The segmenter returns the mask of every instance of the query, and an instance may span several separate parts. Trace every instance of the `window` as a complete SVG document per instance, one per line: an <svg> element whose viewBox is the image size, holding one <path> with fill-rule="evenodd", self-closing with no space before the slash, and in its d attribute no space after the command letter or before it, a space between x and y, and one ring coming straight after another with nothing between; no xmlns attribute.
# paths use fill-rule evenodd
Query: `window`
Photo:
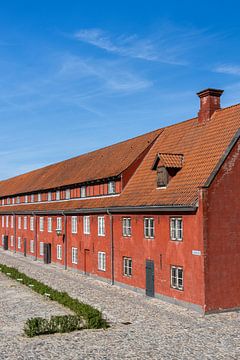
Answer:
<svg viewBox="0 0 240 360"><path fill-rule="evenodd" d="M71 221L71 223L72 233L75 234L77 233L77 216L72 216Z"/></svg>
<svg viewBox="0 0 240 360"><path fill-rule="evenodd" d="M15 204L15 198L13 196L12 200L12 204Z"/></svg>
<svg viewBox="0 0 240 360"><path fill-rule="evenodd" d="M32 215L30 218L30 230L33 231L34 229L34 218Z"/></svg>
<svg viewBox="0 0 240 360"><path fill-rule="evenodd" d="M5 203L5 199L2 199L2 205L6 204Z"/></svg>
<svg viewBox="0 0 240 360"><path fill-rule="evenodd" d="M28 203L28 195L25 195L25 203Z"/></svg>
<svg viewBox="0 0 240 360"><path fill-rule="evenodd" d="M57 223L56 230L57 230L61 231L62 229L62 218L61 217L57 217Z"/></svg>
<svg viewBox="0 0 240 360"><path fill-rule="evenodd" d="M10 205L10 198L7 198L7 204Z"/></svg>
<svg viewBox="0 0 240 360"><path fill-rule="evenodd" d="M48 192L48 201L51 201L52 199L52 193L50 192Z"/></svg>
<svg viewBox="0 0 240 360"><path fill-rule="evenodd" d="M114 194L115 192L115 181L109 181L108 184L108 194Z"/></svg>
<svg viewBox="0 0 240 360"><path fill-rule="evenodd" d="M12 214L11 219L11 228L15 227L14 226L14 216Z"/></svg>
<svg viewBox="0 0 240 360"><path fill-rule="evenodd" d="M44 217L40 217L39 220L39 229L42 233L44 230Z"/></svg>
<svg viewBox="0 0 240 360"><path fill-rule="evenodd" d="M30 240L30 252L33 253L34 253L34 240Z"/></svg>
<svg viewBox="0 0 240 360"><path fill-rule="evenodd" d="M31 202L34 202L34 194L31 194Z"/></svg>
<svg viewBox="0 0 240 360"><path fill-rule="evenodd" d="M52 218L50 217L48 217L48 232L52 232Z"/></svg>
<svg viewBox="0 0 240 360"><path fill-rule="evenodd" d="M70 197L71 193L70 195L70 189L67 189L65 192L65 199L69 200L71 196Z"/></svg>
<svg viewBox="0 0 240 360"><path fill-rule="evenodd" d="M81 186L80 191L80 197L86 197L86 186Z"/></svg>
<svg viewBox="0 0 240 360"><path fill-rule="evenodd" d="M17 196L16 203L19 204L20 202L20 198L21 197Z"/></svg>
<svg viewBox="0 0 240 360"><path fill-rule="evenodd" d="M6 225L7 229L9 225L9 217L10 216L6 215Z"/></svg>
<svg viewBox="0 0 240 360"><path fill-rule="evenodd" d="M27 216L24 216L24 228L26 231L27 227Z"/></svg>
<svg viewBox="0 0 240 360"><path fill-rule="evenodd" d="M60 190L56 191L56 200L59 201L60 199L60 191L58 191Z"/></svg>
<svg viewBox="0 0 240 360"><path fill-rule="evenodd" d="M38 202L41 202L41 193L38 193Z"/></svg>
<svg viewBox="0 0 240 360"><path fill-rule="evenodd" d="M154 219L152 218L144 218L144 237L147 238L154 238Z"/></svg>
<svg viewBox="0 0 240 360"><path fill-rule="evenodd" d="M165 166L161 166L157 168L157 187L160 188L165 188L168 184L169 180L169 176L168 171Z"/></svg>
<svg viewBox="0 0 240 360"><path fill-rule="evenodd" d="M4 235L2 235L2 245L4 245Z"/></svg>
<svg viewBox="0 0 240 360"><path fill-rule="evenodd" d="M14 245L14 237L15 236L11 235L10 240L10 246L13 247Z"/></svg>
<svg viewBox="0 0 240 360"><path fill-rule="evenodd" d="M183 225L182 218L171 218L170 221L170 234L171 240L180 241L183 239Z"/></svg>
<svg viewBox="0 0 240 360"><path fill-rule="evenodd" d="M123 260L123 272L124 276L126 276L131 277L132 275L132 258L128 257L124 257Z"/></svg>
<svg viewBox="0 0 240 360"><path fill-rule="evenodd" d="M2 226L4 229L4 214L2 217Z"/></svg>
<svg viewBox="0 0 240 360"><path fill-rule="evenodd" d="M58 260L62 260L62 246L58 244L57 247L57 258Z"/></svg>
<svg viewBox="0 0 240 360"><path fill-rule="evenodd" d="M44 254L44 242L40 242L39 250L40 256L43 256Z"/></svg>
<svg viewBox="0 0 240 360"><path fill-rule="evenodd" d="M179 290L183 290L183 267L171 266L171 287Z"/></svg>
<svg viewBox="0 0 240 360"><path fill-rule="evenodd" d="M72 262L73 264L77 264L78 262L78 249L74 247L72 247Z"/></svg>
<svg viewBox="0 0 240 360"><path fill-rule="evenodd" d="M126 236L131 236L131 218L123 218L122 226L123 226L122 230L123 232L123 236L128 237Z"/></svg>
<svg viewBox="0 0 240 360"><path fill-rule="evenodd" d="M18 237L18 249L21 249L21 237Z"/></svg>
<svg viewBox="0 0 240 360"><path fill-rule="evenodd" d="M98 235L100 236L104 236L105 234L105 220L104 216L99 216L98 219Z"/></svg>
<svg viewBox="0 0 240 360"><path fill-rule="evenodd" d="M106 253L104 252L98 252L98 270L105 271L106 271Z"/></svg>
<svg viewBox="0 0 240 360"><path fill-rule="evenodd" d="M90 234L90 216L84 216L83 219L83 233L86 234Z"/></svg>
<svg viewBox="0 0 240 360"><path fill-rule="evenodd" d="M22 217L18 216L18 229L21 229L21 218Z"/></svg>

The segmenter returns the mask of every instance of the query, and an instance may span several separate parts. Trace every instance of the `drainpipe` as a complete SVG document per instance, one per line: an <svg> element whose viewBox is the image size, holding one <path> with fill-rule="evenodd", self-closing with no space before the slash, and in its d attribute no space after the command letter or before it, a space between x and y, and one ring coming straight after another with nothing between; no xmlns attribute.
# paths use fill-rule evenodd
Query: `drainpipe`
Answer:
<svg viewBox="0 0 240 360"><path fill-rule="evenodd" d="M107 208L107 214L109 215L110 223L110 233L111 249L111 285L114 285L114 244L113 227L113 218L112 214Z"/></svg>
<svg viewBox="0 0 240 360"><path fill-rule="evenodd" d="M62 214L64 218L64 231L63 235L64 249L64 269L67 270L67 217L65 213L63 211Z"/></svg>

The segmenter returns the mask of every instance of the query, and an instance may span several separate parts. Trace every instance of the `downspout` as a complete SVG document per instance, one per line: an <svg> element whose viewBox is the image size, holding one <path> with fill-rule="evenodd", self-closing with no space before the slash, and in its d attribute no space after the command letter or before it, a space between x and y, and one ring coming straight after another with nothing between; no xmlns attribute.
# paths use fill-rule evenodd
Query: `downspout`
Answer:
<svg viewBox="0 0 240 360"><path fill-rule="evenodd" d="M63 235L64 249L64 269L67 270L67 217L65 213L63 211L62 214L64 218L64 231Z"/></svg>
<svg viewBox="0 0 240 360"><path fill-rule="evenodd" d="M112 212L111 214L108 208L107 210L107 214L109 215L110 223L110 233L111 249L111 285L114 285L114 244L113 227L113 219Z"/></svg>

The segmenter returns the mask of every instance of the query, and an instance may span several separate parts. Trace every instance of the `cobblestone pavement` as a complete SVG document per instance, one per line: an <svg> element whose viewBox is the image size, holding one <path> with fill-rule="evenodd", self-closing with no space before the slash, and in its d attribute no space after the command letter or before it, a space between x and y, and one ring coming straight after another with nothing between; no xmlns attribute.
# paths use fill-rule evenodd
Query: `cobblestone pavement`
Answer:
<svg viewBox="0 0 240 360"><path fill-rule="evenodd" d="M151 299L127 290L119 288L79 274L37 262L18 254L14 254L0 250L0 262L17 268L21 271L58 289L66 291L71 295L102 310L105 316L111 323L111 327L107 330L85 330L68 334L59 334L43 336L29 339L22 335L22 320L34 314L42 315L54 308L54 313L59 312L63 314L65 310L54 304L47 302L47 307L43 306L45 300L40 300L38 309L32 306L30 298L35 297L38 302L39 294L30 294L30 290L19 284L13 288L9 285L12 280L6 280L2 274L0 280L0 291L5 293L5 297L1 297L0 323L1 327L0 360L53 359L74 360L87 359L103 359L107 360L136 359L240 359L240 313L232 312L203 316L175 305L165 303L157 299ZM13 298L6 306L6 298ZM131 325L125 325L121 322L131 322ZM21 306L26 302L25 310ZM8 326L7 321L13 326Z"/></svg>

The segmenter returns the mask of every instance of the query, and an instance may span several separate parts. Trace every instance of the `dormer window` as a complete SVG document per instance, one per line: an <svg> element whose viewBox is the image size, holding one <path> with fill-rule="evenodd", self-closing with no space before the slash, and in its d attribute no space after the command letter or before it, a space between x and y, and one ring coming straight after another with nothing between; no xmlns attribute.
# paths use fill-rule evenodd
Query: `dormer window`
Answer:
<svg viewBox="0 0 240 360"><path fill-rule="evenodd" d="M115 189L115 181L109 181L108 184L108 194L115 194L116 190Z"/></svg>
<svg viewBox="0 0 240 360"><path fill-rule="evenodd" d="M183 164L183 155L181 154L161 153L158 153L155 159L153 164L152 169L153 170L157 171L157 188L163 188L163 189L167 187L170 181L178 172L182 168Z"/></svg>
<svg viewBox="0 0 240 360"><path fill-rule="evenodd" d="M157 168L157 187L159 188L163 187L167 187L169 180L169 175L168 171L165 166L161 166Z"/></svg>

